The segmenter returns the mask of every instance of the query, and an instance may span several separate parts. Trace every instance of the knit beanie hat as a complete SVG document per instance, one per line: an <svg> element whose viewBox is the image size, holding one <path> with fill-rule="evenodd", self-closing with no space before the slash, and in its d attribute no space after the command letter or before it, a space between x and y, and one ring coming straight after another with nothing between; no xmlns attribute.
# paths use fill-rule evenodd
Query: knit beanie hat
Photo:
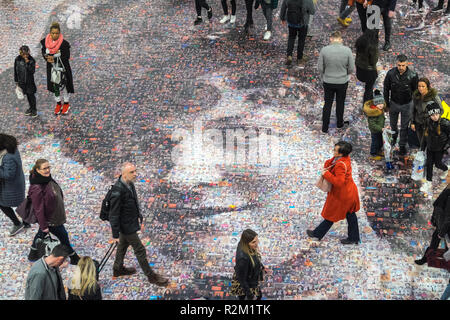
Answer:
<svg viewBox="0 0 450 320"><path fill-rule="evenodd" d="M373 105L375 105L384 104L385 102L384 98L380 91L381 90L376 89L374 92Z"/></svg>
<svg viewBox="0 0 450 320"><path fill-rule="evenodd" d="M427 112L429 116L430 116L434 114L440 114L441 112L440 106L435 102L433 101L432 103L428 104L426 108L427 108Z"/></svg>

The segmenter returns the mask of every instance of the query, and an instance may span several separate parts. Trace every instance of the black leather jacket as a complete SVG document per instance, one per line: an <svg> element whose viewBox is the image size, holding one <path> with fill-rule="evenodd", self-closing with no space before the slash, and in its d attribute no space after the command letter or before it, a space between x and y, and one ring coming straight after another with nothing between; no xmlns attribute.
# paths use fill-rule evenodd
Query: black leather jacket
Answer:
<svg viewBox="0 0 450 320"><path fill-rule="evenodd" d="M24 59L20 55L16 57L14 65L14 80L19 86L25 94L31 94L36 93L37 89L35 83L34 77L35 69L35 63L36 65L35 59L31 56L29 56L29 61L27 64Z"/></svg>
<svg viewBox="0 0 450 320"><path fill-rule="evenodd" d="M438 122L428 119L425 130L427 131L427 136L424 135L422 142L421 150L424 151L426 147L429 151L442 151L446 148L449 141L450 131L450 123L446 118L441 118ZM440 125L440 130L441 134L438 136L437 129L438 125Z"/></svg>
<svg viewBox="0 0 450 320"><path fill-rule="evenodd" d="M397 66L389 71L386 75L384 82L384 97L389 109L391 100L398 104L403 105L409 103L412 99L413 92L417 89L418 78L417 73L412 70L408 67L406 71L400 76Z"/></svg>
<svg viewBox="0 0 450 320"><path fill-rule="evenodd" d="M139 205L134 184L130 184L132 191L120 179L114 184L110 202L111 207L109 216L109 220L111 225L113 238L119 238L119 234L122 233L126 235L131 234L140 230L140 224L142 221L143 217L140 212Z"/></svg>
<svg viewBox="0 0 450 320"><path fill-rule="evenodd" d="M250 259L250 256L246 253L238 246L236 253L236 264L235 268L236 276L247 297L249 297L252 295L249 289L252 288L256 288L258 285L258 281L262 281L264 267L261 262L256 256L252 256L255 264L254 267Z"/></svg>
<svg viewBox="0 0 450 320"><path fill-rule="evenodd" d="M450 237L450 189L448 188L444 189L433 204L434 208L431 220L432 225L436 227L438 231L438 235L442 238L444 238L446 234Z"/></svg>

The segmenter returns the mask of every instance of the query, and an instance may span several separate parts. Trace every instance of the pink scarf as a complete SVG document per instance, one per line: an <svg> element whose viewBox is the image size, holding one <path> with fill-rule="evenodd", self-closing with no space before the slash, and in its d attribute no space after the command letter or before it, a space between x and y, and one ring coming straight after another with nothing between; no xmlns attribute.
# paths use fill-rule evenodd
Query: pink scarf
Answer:
<svg viewBox="0 0 450 320"><path fill-rule="evenodd" d="M59 49L63 41L63 36L61 33L59 37L56 41L53 41L50 34L49 33L46 37L45 42L45 46L48 50L49 49L50 54L56 54Z"/></svg>

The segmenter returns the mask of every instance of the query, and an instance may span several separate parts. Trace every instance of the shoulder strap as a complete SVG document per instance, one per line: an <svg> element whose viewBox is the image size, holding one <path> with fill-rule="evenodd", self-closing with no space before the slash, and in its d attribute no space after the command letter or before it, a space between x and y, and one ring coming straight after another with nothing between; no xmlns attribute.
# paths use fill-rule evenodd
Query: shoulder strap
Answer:
<svg viewBox="0 0 450 320"><path fill-rule="evenodd" d="M345 163L346 162L341 161L337 161L340 163L343 163L345 167L345 175L347 171L347 167Z"/></svg>

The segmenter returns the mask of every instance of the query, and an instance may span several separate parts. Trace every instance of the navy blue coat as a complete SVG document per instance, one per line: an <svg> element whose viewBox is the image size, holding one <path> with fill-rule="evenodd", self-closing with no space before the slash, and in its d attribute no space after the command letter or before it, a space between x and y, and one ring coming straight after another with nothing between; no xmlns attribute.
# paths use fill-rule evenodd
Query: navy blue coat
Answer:
<svg viewBox="0 0 450 320"><path fill-rule="evenodd" d="M2 163L0 166L0 206L7 207L16 207L20 205L25 198L25 180L23 171L22 167L22 163L19 151L17 148L14 154L8 153L3 157Z"/></svg>

